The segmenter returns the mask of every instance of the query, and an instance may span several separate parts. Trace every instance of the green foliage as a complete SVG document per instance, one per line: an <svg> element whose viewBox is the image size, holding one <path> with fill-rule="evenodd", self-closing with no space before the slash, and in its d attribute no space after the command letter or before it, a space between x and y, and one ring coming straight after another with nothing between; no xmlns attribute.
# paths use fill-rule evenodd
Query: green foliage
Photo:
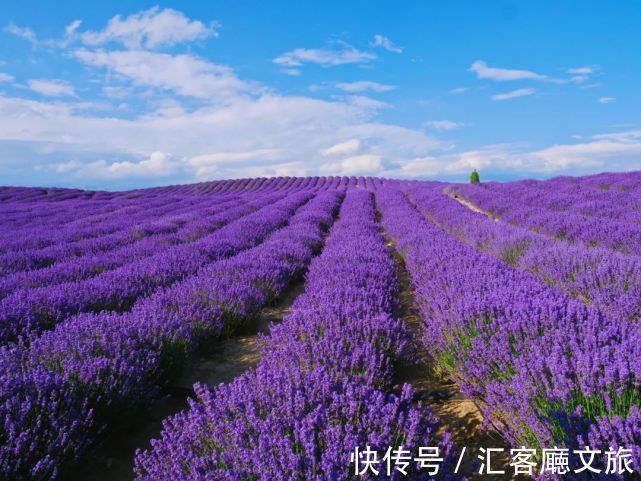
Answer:
<svg viewBox="0 0 641 481"><path fill-rule="evenodd" d="M475 169L474 169L471 174L470 177L470 183L475 184L479 184L480 182L480 178L477 170Z"/></svg>

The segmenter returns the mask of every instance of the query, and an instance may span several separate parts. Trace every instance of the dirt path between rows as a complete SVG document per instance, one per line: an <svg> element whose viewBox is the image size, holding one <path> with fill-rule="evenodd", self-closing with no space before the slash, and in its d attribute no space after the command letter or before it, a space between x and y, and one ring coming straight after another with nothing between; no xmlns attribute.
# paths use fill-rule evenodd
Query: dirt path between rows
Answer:
<svg viewBox="0 0 641 481"><path fill-rule="evenodd" d="M461 197L457 194L446 193L444 194L460 203L469 209L475 212L482 214L495 221L498 222L499 218L493 216L489 213L483 210L478 206L467 200Z"/></svg>
<svg viewBox="0 0 641 481"><path fill-rule="evenodd" d="M409 274L406 269L403 260L392 243L388 241L387 245L393 253L397 268L397 277L399 284L399 305L394 315L406 322L412 331L418 347L419 361L415 364L398 366L395 373L394 384L399 390L403 384L408 383L414 388L416 402L428 407L441 422L441 427L438 434L442 435L447 429L452 435L457 457L463 448L467 449L458 473L474 480L491 479L498 481L517 479L508 474L500 476L495 475L483 476L476 474L479 468L477 456L480 448L503 448L509 454L509 447L498 433L481 429L483 418L481 412L474 402L460 391L459 386L439 370L435 362L422 347L421 338L421 317L414 304L414 294ZM505 469L506 473L510 472L508 456L494 456L493 466L499 469ZM519 480L528 478L520 475Z"/></svg>
<svg viewBox="0 0 641 481"><path fill-rule="evenodd" d="M133 469L136 449L147 449L150 445L150 440L159 437L164 419L188 407L188 398L194 397L193 384L197 382L205 383L211 386L229 382L257 364L259 357L257 342L259 333L268 333L270 324L280 322L289 313L293 300L304 290L304 281L300 279L294 283L276 303L262 309L256 319L246 328L236 336L217 342L207 350L208 354L197 357L185 369L179 381L168 388L168 394L162 399L141 414L139 419L125 430L111 432L105 440L88 453L70 475L63 478L72 481L134 481Z"/></svg>

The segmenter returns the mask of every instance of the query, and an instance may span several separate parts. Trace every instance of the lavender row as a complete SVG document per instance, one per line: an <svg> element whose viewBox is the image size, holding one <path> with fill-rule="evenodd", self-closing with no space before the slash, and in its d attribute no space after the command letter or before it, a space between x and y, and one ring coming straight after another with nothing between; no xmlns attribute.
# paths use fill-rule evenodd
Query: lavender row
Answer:
<svg viewBox="0 0 641 481"><path fill-rule="evenodd" d="M195 242L174 246L157 254L132 262L121 267L84 280L31 289L18 290L0 300L0 339L2 343L12 342L23 336L30 339L72 315L84 312L97 312L103 310L123 311L129 309L138 297L148 295L158 287L169 285L198 271L201 267L214 260L232 255L240 251L254 246L264 239L269 233L285 224L295 209L307 201L312 194L298 193L274 203L274 196L265 196L260 201L264 207L245 216L246 208L242 207L240 212L233 210L227 213L226 225Z"/></svg>
<svg viewBox="0 0 641 481"><path fill-rule="evenodd" d="M594 247L599 246L628 254L641 255L641 225L638 217L635 221L624 217L624 221L612 218L614 214L605 212L602 216L588 215L568 210L559 211L542 208L542 198L553 197L553 193L547 192L542 192L536 203L531 206L515 203L513 198L493 191L484 187L463 186L455 188L458 194L476 204L504 222L524 227L559 239Z"/></svg>
<svg viewBox="0 0 641 481"><path fill-rule="evenodd" d="M52 201L56 201L61 199L76 198L86 196L92 197L92 193L76 189L52 188L40 188L18 187L0 187L1 196L0 200L4 202L27 202L34 199Z"/></svg>
<svg viewBox="0 0 641 481"><path fill-rule="evenodd" d="M78 220L65 226L67 228L65 232L61 232L58 221L54 222L56 229L53 234L44 229L41 222L29 228L34 232L24 233L28 240L15 240L16 231L12 229L10 236L15 242L8 241L2 243L5 250L18 247L22 248L32 246L44 247L46 245L59 244L51 249L34 253L35 259L27 253L18 253L18 259L9 258L5 259L0 258L0 265L4 265L3 270L5 274L20 269L50 264L55 258L68 253L82 251L83 246L66 242L113 232L113 228L104 216L90 215L92 228L86 233L81 226L87 224L81 224ZM285 188L292 187L296 184L304 185L313 179L292 179L283 185L273 182L266 182L269 186L273 185L277 188L283 187ZM123 212L119 209L113 210L118 206L112 205L112 211L107 214L115 218L116 228L122 225L122 214L129 216L133 213L129 211ZM213 197L207 196L196 200L179 198L179 202L213 202ZM143 204L153 198L152 193L146 191L138 204ZM75 212L78 208L67 207L67 211ZM86 202L80 205L85 210L88 206ZM164 202L168 203L172 200L165 198ZM242 185L242 181L235 183ZM64 243L64 247L59 245ZM149 216L153 213L149 212Z"/></svg>
<svg viewBox="0 0 641 481"><path fill-rule="evenodd" d="M82 315L68 321L35 341L29 350L17 349L0 351L4 376L0 377L0 437L6 441L0 446L0 468L3 479L52 480L58 477L62 465L71 463L99 436L105 426L119 422L123 414L152 402L164 381L178 370L198 344L232 332L239 323L249 322L261 306L280 294L287 284L303 270L322 241L323 229L330 225L341 197L335 191L318 196L298 209L287 226L275 232L263 243L234 257L213 263L195 276L156 293L138 304L132 312L121 315L110 313Z"/></svg>
<svg viewBox="0 0 641 481"><path fill-rule="evenodd" d="M28 197L37 195L41 196L46 194L46 189L39 188L21 187L0 186L0 201L5 202L16 202Z"/></svg>
<svg viewBox="0 0 641 481"><path fill-rule="evenodd" d="M268 178L251 178L232 180L226 180L192 184L188 186L180 185L146 189L145 192L152 193L187 194L219 194L249 192L256 193L269 190L289 192L304 190L331 190L335 189L342 190L346 189L354 177L333 177L290 177Z"/></svg>
<svg viewBox="0 0 641 481"><path fill-rule="evenodd" d="M37 220L32 221L29 229L17 230L8 228L5 237L13 239L0 256L0 272L8 273L20 270L33 269L52 264L61 258L76 257L130 241L145 235L148 231L183 223L189 220L189 212L206 206L217 207L233 201L233 199L215 203L212 199L205 198L196 200L184 199L174 202L166 198L160 206L149 205L134 211L117 209L110 221L101 216L88 226L83 227L80 223L76 222L62 226L55 223L49 226L42 224Z"/></svg>
<svg viewBox="0 0 641 481"><path fill-rule="evenodd" d="M239 199L221 204L214 208L206 206L181 216L173 215L171 217L151 222L116 236L103 237L93 245L92 252L66 259L60 259L51 266L33 270L19 271L0 278L0 298L4 297L19 288L25 289L59 284L64 282L77 281L117 268L138 259L160 253L170 247L186 242L192 242L222 226L229 221L231 215L250 212L255 208L253 203Z"/></svg>
<svg viewBox="0 0 641 481"><path fill-rule="evenodd" d="M624 175L582 177L576 178L564 177L543 181L528 180L506 183L493 183L483 184L492 190L516 199L529 206L539 205L551 210L566 210L570 212L593 216L607 216L611 215L620 220L638 221L641 204L637 195L641 190L638 183L639 173L629 173ZM620 180L624 180L628 188L621 186L612 188L612 183L620 185Z"/></svg>
<svg viewBox="0 0 641 481"><path fill-rule="evenodd" d="M563 291L587 304L595 306L614 319L637 322L641 317L641 261L635 256L627 256L604 249L587 247L555 240L509 224L494 221L461 205L440 192L440 185L432 187L422 186L408 189L412 198L422 212L450 234L479 249L495 255L516 268L530 272L542 281Z"/></svg>
<svg viewBox="0 0 641 481"><path fill-rule="evenodd" d="M641 207L639 196L641 192L641 172L627 172L623 173L607 173L581 177L560 177L545 181L524 180L513 184L520 186L526 186L530 189L543 190L553 190L559 194L568 194L574 196L580 196L586 200L599 202L603 201L612 203L633 211L639 211Z"/></svg>
<svg viewBox="0 0 641 481"><path fill-rule="evenodd" d="M151 449L137 454L136 463L137 481L184 480L289 480L293 479L326 480L351 479L350 454L358 446L384 450L388 446L435 445L436 422L428 412L411 404L412 390L406 385L400 396L385 393L390 386L393 361L406 354L410 334L404 324L390 315L396 303L395 265L378 230L371 192L348 190L338 221L332 230L321 256L313 260L306 278L305 292L295 300L291 313L264 339L259 365L227 385L221 384L214 389L196 384L197 401L191 401L189 410L167 419L160 439L152 441ZM379 479L401 479L400 471L388 478L383 471ZM411 479L428 479L427 475L418 476L412 467ZM371 474L358 479L372 479Z"/></svg>
<svg viewBox="0 0 641 481"><path fill-rule="evenodd" d="M26 209L38 209L30 215L39 213L40 221L48 221L49 217L59 215L72 222L78 215L91 215L94 209L109 209L120 203L128 204L132 207L154 200L160 202L173 200L166 195L175 193L174 201L199 196L206 193L211 200L216 199L210 194L221 194L225 196L259 190L255 187L262 187L262 191L279 190L301 190L312 186L318 178L276 178L272 179L247 179L236 181L230 181L212 182L204 184L205 189L198 189L199 184L158 188L116 193L81 191L69 191L67 198L68 202L58 202L56 211L52 212L50 204L51 195L35 195L44 189L26 189L33 192L36 197L31 203L12 202L8 199L4 199L5 208L0 213L9 211L11 205ZM224 185L230 187L216 192L215 185ZM333 178L324 185L335 182ZM0 217L4 223L5 219Z"/></svg>
<svg viewBox="0 0 641 481"><path fill-rule="evenodd" d="M119 210L123 213L140 211L144 206L146 202L156 205L160 205L169 200L179 201L184 200L176 197L172 199L158 195L148 195L131 197L123 194L112 199L102 200L77 198L55 203L45 202L41 200L25 203L4 204L1 212L0 221L4 224L10 225L13 229L30 228L36 222L45 225L66 225L70 223L81 223Z"/></svg>
<svg viewBox="0 0 641 481"><path fill-rule="evenodd" d="M100 228L96 229L93 235L83 237L74 241L56 240L55 228L42 228L40 238L49 240L43 243L44 247L39 246L32 248L26 246L10 249L0 256L0 272L6 275L45 268L57 263L76 259L86 255L95 254L124 246L149 235L166 234L176 230L187 221L183 216L169 217L154 219L153 214L138 219L127 217L120 218L112 227L106 229ZM22 235L17 232L13 235Z"/></svg>
<svg viewBox="0 0 641 481"><path fill-rule="evenodd" d="M544 285L535 278L456 240L439 229L413 208L401 191L383 189L376 194L383 214L383 223L405 258L423 320L423 343L445 369L460 382L463 392L477 401L487 421L500 431L513 446L544 447L555 446L589 446L599 449L618 446L634 449L636 466L640 468L639 417L641 355L638 329L631 324L606 317L601 312ZM591 479L587 474L577 479Z"/></svg>
<svg viewBox="0 0 641 481"><path fill-rule="evenodd" d="M76 198L54 203L38 200L27 202L4 202L0 219L4 222L11 222L16 225L26 223L32 218L36 218L42 222L57 222L64 224L68 222L83 221L87 218L108 214L115 209L124 209L142 207L142 199L154 203L162 202L162 196L157 194L148 195L143 198L139 196L132 198L121 193L108 199L98 199Z"/></svg>
<svg viewBox="0 0 641 481"><path fill-rule="evenodd" d="M618 254L602 249L568 245L506 224L494 222L483 215L473 212L441 194L439 189L423 187L410 189L410 194L421 210L435 222L451 234L468 243L501 258L519 269L528 271L547 283L570 294L584 304L598 307L610 320L606 324L613 326L619 325L617 336L625 341L620 347L620 357L631 366L627 381L620 383L618 388L606 391L602 397L595 396L585 402L590 422L582 434L581 441L594 446L641 446L641 393L638 378L641 361L637 347L640 335L638 320L641 316L641 263L636 257ZM640 451L636 448L636 463L640 466ZM578 395L572 404L578 406L580 400ZM615 373L619 366L608 366ZM627 351L629 344L636 346ZM604 367L608 361L603 358Z"/></svg>

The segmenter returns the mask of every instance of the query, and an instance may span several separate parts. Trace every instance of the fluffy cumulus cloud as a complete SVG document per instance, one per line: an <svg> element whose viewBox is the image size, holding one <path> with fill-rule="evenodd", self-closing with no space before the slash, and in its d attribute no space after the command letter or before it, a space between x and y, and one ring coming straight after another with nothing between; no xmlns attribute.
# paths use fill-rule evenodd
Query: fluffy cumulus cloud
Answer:
<svg viewBox="0 0 641 481"><path fill-rule="evenodd" d="M91 115L66 104L0 97L0 144L18 143L32 148L21 161L58 173L72 185L78 185L79 180L123 179L127 172L140 178L153 172L171 175L172 182L260 175L311 175L325 172L328 164L337 166L336 173L375 173L393 160L407 158L434 148L440 144L420 131L374 122L374 114L370 109L348 101L329 101L307 98L264 94L256 98L236 98L223 105L204 106L194 110L174 110L143 115L130 119ZM76 162L69 163L69 158L41 165L44 151L62 153ZM152 152L162 152L165 157L152 156Z"/></svg>
<svg viewBox="0 0 641 481"><path fill-rule="evenodd" d="M84 164L73 161L56 165L55 168L60 172L75 172L76 175L82 177L96 177L110 180L129 179L137 179L166 178L177 173L180 167L179 162L166 153L159 151L153 151L148 158L136 161L115 161L111 162L101 159Z"/></svg>
<svg viewBox="0 0 641 481"><path fill-rule="evenodd" d="M102 45L112 42L121 44L130 49L138 49L143 48L150 49L203 39L218 35L214 24L207 26L198 20L191 20L182 13L172 9L161 9L157 6L145 11L122 18L119 14L112 18L104 29L99 31L87 31L80 34L81 41L87 45L94 46ZM81 24L73 23L67 29L67 33L74 33Z"/></svg>
<svg viewBox="0 0 641 481"><path fill-rule="evenodd" d="M377 122L368 111L346 102L320 100L303 97L264 95L257 98L239 99L228 105L206 106L193 111L175 111L149 114L130 119L91 116L66 104L0 97L0 150L22 147L14 157L14 165L4 165L4 178L31 168L35 176L39 171L45 181L63 185L110 186L146 185L234 177L281 175L382 175L408 178L419 177L462 178L472 167L495 173L515 172L545 175L569 172L591 172L634 165L641 154L641 131L596 136L573 144L564 144L536 150L519 145L501 145L460 152L420 131Z"/></svg>
<svg viewBox="0 0 641 481"><path fill-rule="evenodd" d="M137 50L115 51L76 49L73 54L80 61L90 66L104 68L111 72L131 80L136 85L152 87L173 91L181 95L206 99L220 99L249 89L248 85L237 77L231 68L213 63L189 54L172 55L164 53Z"/></svg>

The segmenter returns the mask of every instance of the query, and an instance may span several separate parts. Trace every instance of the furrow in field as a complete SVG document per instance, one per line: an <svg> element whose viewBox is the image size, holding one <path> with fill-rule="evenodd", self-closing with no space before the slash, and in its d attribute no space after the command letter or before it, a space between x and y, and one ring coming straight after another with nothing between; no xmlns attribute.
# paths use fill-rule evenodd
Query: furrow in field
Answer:
<svg viewBox="0 0 641 481"><path fill-rule="evenodd" d="M150 440L159 436L162 430L164 420L189 407L189 399L195 396L193 385L202 383L212 387L229 382L255 366L259 359L259 348L260 336L269 334L269 325L280 323L289 312L296 297L302 292L304 283L301 279L294 281L274 303L262 309L254 319L231 337L211 342L192 358L184 368L180 378L165 388L165 394L131 422L117 428L111 429L104 438L82 457L77 466L70 468L63 478L72 481L133 481L135 477L134 470L134 460L137 451L148 448Z"/></svg>

